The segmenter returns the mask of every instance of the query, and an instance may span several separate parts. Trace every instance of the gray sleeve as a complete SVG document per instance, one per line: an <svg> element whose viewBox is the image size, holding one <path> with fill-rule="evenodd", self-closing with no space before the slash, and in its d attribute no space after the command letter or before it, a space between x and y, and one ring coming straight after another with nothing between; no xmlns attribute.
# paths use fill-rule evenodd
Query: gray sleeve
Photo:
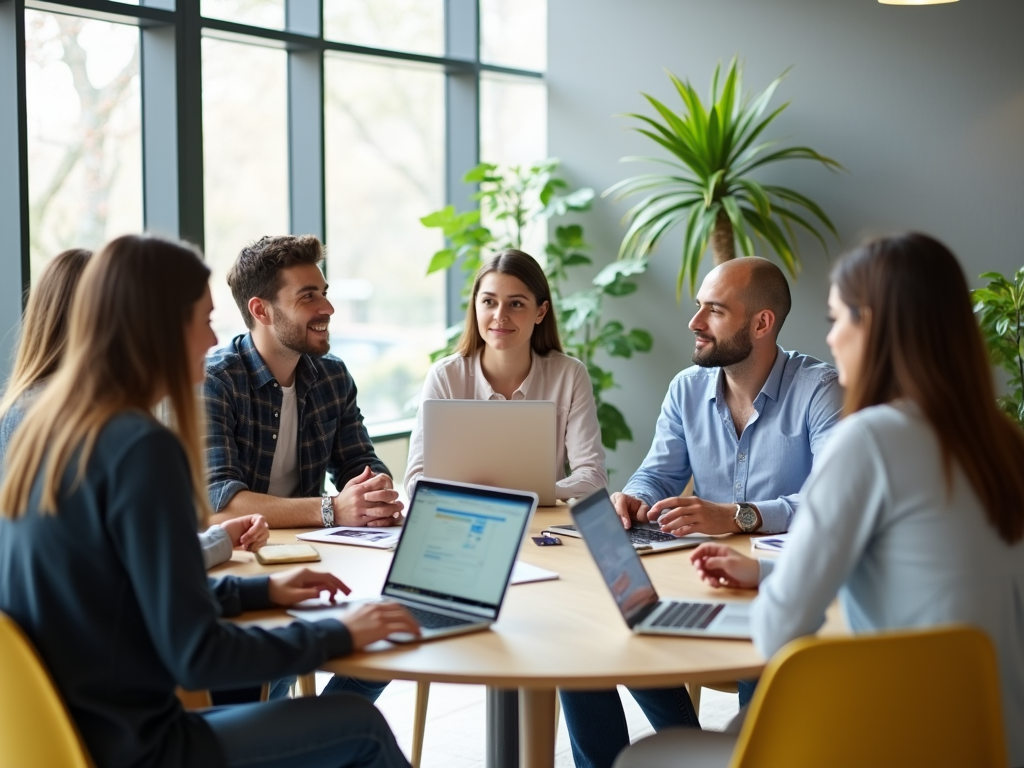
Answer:
<svg viewBox="0 0 1024 768"><path fill-rule="evenodd" d="M198 534L200 544L202 551L204 566L207 570L218 564L228 561L231 557L232 549L230 537L220 525L213 525L206 531Z"/></svg>
<svg viewBox="0 0 1024 768"><path fill-rule="evenodd" d="M795 517L785 549L772 568L763 569L764 580L752 607L753 640L758 649L767 659L792 639L815 633L824 623L826 609L859 562L881 517L891 505L889 494L890 485L880 448L868 426L852 418L837 429L804 487L800 514Z"/></svg>

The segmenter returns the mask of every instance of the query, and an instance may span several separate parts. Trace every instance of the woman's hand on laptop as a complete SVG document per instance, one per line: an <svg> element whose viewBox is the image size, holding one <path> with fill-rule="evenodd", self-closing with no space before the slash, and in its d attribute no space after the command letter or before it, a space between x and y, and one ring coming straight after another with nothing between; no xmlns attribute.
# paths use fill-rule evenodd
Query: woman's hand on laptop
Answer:
<svg viewBox="0 0 1024 768"><path fill-rule="evenodd" d="M335 525L382 527L402 524L401 512L404 506L398 499L400 495L393 488L392 478L382 473L374 473L367 465L360 474L347 482L342 490L333 500Z"/></svg>
<svg viewBox="0 0 1024 768"><path fill-rule="evenodd" d="M703 582L715 588L725 587L730 588L757 588L759 581L760 570L757 560L743 555L728 546L711 543L700 544L691 554L690 559Z"/></svg>
<svg viewBox="0 0 1024 768"><path fill-rule="evenodd" d="M377 602L360 606L344 616L343 621L352 636L353 650L359 650L372 643L399 634L410 635L417 638L420 634L420 626L407 610L398 603L388 602Z"/></svg>
<svg viewBox="0 0 1024 768"><path fill-rule="evenodd" d="M268 596L271 602L282 607L288 607L304 600L319 598L323 592L328 592L330 601L334 602L336 596L339 591L345 595L350 594L351 589L333 574L302 567L272 574L269 578Z"/></svg>

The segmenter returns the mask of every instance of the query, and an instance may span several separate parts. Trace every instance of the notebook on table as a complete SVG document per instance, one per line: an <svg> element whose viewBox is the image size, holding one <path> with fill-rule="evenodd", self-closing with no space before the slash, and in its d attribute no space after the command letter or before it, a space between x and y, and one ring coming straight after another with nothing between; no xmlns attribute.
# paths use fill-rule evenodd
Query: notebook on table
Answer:
<svg viewBox="0 0 1024 768"><path fill-rule="evenodd" d="M434 638L486 629L497 619L521 544L537 505L537 495L527 492L421 478L417 483L400 539L381 593L382 598L400 603L410 611L423 628L420 638L402 634L389 637L394 643ZM344 608L295 609L288 613L304 619L338 618Z"/></svg>
<svg viewBox="0 0 1024 768"><path fill-rule="evenodd" d="M556 461L556 409L553 401L461 400L425 400L423 404L424 476L481 485L530 491L537 494L540 506L555 505Z"/></svg>
<svg viewBox="0 0 1024 768"><path fill-rule="evenodd" d="M613 506L606 490L601 489L578 501L570 510L574 521L598 567L627 625L636 633L750 639L750 603L738 601L712 601L697 599L660 599Z"/></svg>

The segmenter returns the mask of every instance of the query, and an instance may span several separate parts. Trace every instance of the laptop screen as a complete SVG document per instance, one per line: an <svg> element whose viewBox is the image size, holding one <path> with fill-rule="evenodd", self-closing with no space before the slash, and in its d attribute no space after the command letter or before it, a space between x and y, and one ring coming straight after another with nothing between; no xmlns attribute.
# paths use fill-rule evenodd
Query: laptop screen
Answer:
<svg viewBox="0 0 1024 768"><path fill-rule="evenodd" d="M583 538L620 610L630 627L639 619L644 608L658 601L656 591L628 537L606 491L602 489L593 493L577 502L571 509L573 519Z"/></svg>
<svg viewBox="0 0 1024 768"><path fill-rule="evenodd" d="M532 494L419 479L400 541L382 594L456 609L490 618L496 618L525 532L536 504L536 496Z"/></svg>

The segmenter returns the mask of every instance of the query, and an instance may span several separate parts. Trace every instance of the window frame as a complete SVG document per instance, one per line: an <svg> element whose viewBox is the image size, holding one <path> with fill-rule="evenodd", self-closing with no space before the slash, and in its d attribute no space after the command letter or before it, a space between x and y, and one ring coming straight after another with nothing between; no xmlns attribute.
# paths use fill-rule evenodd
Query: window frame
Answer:
<svg viewBox="0 0 1024 768"><path fill-rule="evenodd" d="M445 73L445 202L463 211L476 207L473 186L462 181L466 172L479 163L480 123L480 76L486 72L543 80L545 73L484 63L480 59L480 13L478 0L444 0L445 55L437 56L344 43L323 37L323 0L285 0L285 29L271 29L201 16L199 0L141 0L138 6L109 0L0 0L0 243L0 271L18 278L0 281L0 353L4 377L8 371L30 277L25 21L25 9L56 13L137 26L140 30L143 218L144 228L205 247L201 44L204 36L287 50L289 219L291 231L326 236L324 105L324 56L330 51L437 65ZM461 269L448 270L445 301L447 325L460 322Z"/></svg>

